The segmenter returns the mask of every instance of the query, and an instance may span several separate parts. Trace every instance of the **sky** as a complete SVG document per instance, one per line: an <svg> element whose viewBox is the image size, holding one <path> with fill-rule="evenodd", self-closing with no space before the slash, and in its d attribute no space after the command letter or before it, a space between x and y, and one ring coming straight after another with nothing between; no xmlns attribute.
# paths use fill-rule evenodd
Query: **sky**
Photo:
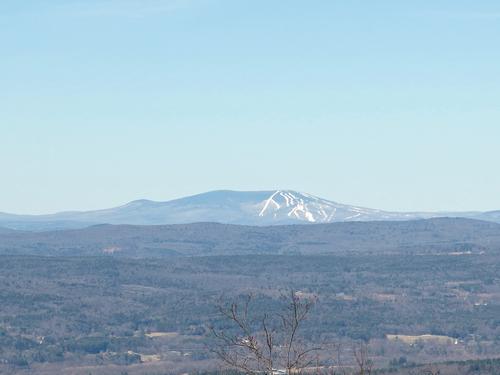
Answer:
<svg viewBox="0 0 500 375"><path fill-rule="evenodd" d="M143 198L162 201L216 189L253 190L294 189L339 202L388 210L500 210L500 47L500 2L480 0L365 1L349 0L1 0L0 11L0 212L40 214L73 209L83 210L110 207Z"/></svg>

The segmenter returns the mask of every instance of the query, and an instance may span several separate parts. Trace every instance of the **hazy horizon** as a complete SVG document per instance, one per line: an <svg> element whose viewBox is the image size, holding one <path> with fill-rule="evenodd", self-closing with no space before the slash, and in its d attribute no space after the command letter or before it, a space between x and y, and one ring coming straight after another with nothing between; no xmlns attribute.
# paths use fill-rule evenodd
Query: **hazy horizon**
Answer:
<svg viewBox="0 0 500 375"><path fill-rule="evenodd" d="M0 166L2 173L1 213L36 214L114 207L140 198L163 201L213 190L270 190L290 188L342 203L391 211L487 211L500 209L500 174L495 172L499 144L500 51L493 47L500 36L500 4L490 1L450 1L416 3L384 0L375 3L322 1L302 2L203 0L16 1L8 0L0 3L0 38L3 54L0 64L0 76L4 89L0 95Z"/></svg>
<svg viewBox="0 0 500 375"><path fill-rule="evenodd" d="M426 211L422 210L408 211L401 211L395 210L393 211L382 209L378 207L370 207L353 204L349 202L342 202L336 201L327 197L323 197L307 192L299 191L292 189L263 189L250 191L250 190L219 189L218 189L217 190L213 190L189 195L174 197L170 199L157 200L146 198L138 198L113 206L107 206L99 207L95 209L81 210L71 208L58 211L42 213L21 213L0 211L2 213L24 215L47 215L68 212L83 212L97 210L103 210L126 206L127 204L139 201L149 201L159 203L171 201L184 198L188 198L192 196L202 195L207 193L220 192L238 192L242 193L263 192L267 192L271 193L281 191L291 191L313 195L313 196L333 202L348 205L354 207L359 207L371 209L377 209L389 212L427 212L432 213L447 212L451 213L460 211ZM492 208L492 210L466 210L461 212L480 212L499 211Z"/></svg>

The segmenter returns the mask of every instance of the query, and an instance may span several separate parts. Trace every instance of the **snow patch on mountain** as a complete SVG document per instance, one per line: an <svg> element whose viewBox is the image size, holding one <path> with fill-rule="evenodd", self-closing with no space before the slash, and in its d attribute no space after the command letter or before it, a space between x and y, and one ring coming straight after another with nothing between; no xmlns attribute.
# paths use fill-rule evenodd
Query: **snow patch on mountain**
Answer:
<svg viewBox="0 0 500 375"><path fill-rule="evenodd" d="M305 193L288 190L278 190L273 192L269 197L262 202L259 217L266 218L273 218L277 220L288 218L297 221L303 221L311 223L327 223L337 221L357 221L362 220L368 217L372 218L378 214L382 213L382 211L345 205L324 199ZM385 216L392 216L389 212Z"/></svg>
<svg viewBox="0 0 500 375"><path fill-rule="evenodd" d="M162 202L146 200L138 200L118 207L100 210L79 212L71 211L47 215L24 215L0 214L0 227L31 230L42 230L78 228L96 224L118 224L149 225L182 224L200 222L213 222L229 224L254 225L268 225L312 223L310 224L356 221L409 220L439 217L465 217L500 222L500 211L494 211L486 213L476 212L449 213L391 212L342 204L305 193L292 190L254 191L241 191L219 190Z"/></svg>

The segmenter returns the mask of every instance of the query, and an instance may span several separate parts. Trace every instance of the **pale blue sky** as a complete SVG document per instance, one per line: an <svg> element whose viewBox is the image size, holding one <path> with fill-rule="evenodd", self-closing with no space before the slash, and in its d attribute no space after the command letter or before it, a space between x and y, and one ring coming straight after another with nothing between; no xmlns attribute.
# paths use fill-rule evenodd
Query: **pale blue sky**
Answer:
<svg viewBox="0 0 500 375"><path fill-rule="evenodd" d="M500 5L499 1L469 0L387 1L331 0L1 0L0 5L0 212L43 213L69 209L88 209L115 206L137 198L164 200L215 189L258 190L281 188L296 189L341 202L391 210L437 210L500 209L500 32Z"/></svg>

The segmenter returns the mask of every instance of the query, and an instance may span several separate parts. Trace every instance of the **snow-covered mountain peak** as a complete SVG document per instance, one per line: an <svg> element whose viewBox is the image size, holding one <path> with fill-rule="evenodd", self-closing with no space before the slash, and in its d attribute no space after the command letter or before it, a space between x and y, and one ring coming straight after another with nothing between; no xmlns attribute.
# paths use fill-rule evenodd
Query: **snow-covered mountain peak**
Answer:
<svg viewBox="0 0 500 375"><path fill-rule="evenodd" d="M296 222L325 223L345 221L395 220L406 220L408 216L420 218L438 216L431 214L406 214L387 212L379 210L347 205L324 199L306 193L290 190L277 190L271 193L264 201L259 204L259 217L266 221L283 222Z"/></svg>
<svg viewBox="0 0 500 375"><path fill-rule="evenodd" d="M283 219L298 220L313 223L318 223L328 222L332 220L337 210L342 206L334 202L328 201L308 194L290 190L276 190L262 203L262 207L259 213L259 217L271 217L277 219Z"/></svg>
<svg viewBox="0 0 500 375"><path fill-rule="evenodd" d="M218 190L163 202L144 200L138 200L118 207L92 211L78 212L64 212L55 214L34 216L24 215L0 214L0 227L31 229L77 228L95 224L121 224L144 225L177 224L204 222L251 225L264 225L343 222L351 221L396 220L407 220L449 216L475 218L492 221L500 222L500 212L480 213L476 212L454 213L390 212L342 204L305 193L292 190L254 191L240 191Z"/></svg>

